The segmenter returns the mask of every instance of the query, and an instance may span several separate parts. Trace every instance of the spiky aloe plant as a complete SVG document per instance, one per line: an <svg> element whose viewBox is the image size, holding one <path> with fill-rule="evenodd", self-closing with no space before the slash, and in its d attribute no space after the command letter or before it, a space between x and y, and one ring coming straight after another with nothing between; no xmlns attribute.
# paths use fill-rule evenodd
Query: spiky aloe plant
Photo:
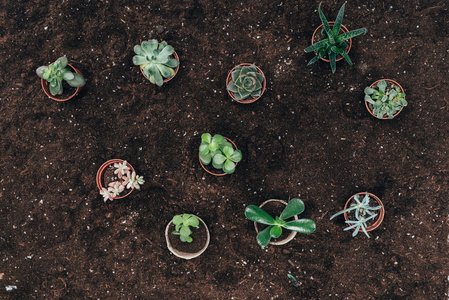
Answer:
<svg viewBox="0 0 449 300"><path fill-rule="evenodd" d="M385 115L390 119L394 118L394 114L401 110L403 106L407 106L407 102L405 99L405 93L403 93L399 86L392 83L390 81L388 85L386 81L380 80L374 88L366 87L364 91L365 93L365 101L372 105L372 112L377 118L382 119Z"/></svg>
<svg viewBox="0 0 449 300"><path fill-rule="evenodd" d="M227 88L230 92L232 92L236 100L240 101L245 99L249 97L257 97L261 96L263 85L264 75L259 73L255 65L254 64L249 66L236 66L235 69L231 74L231 78L232 80L228 83Z"/></svg>
<svg viewBox="0 0 449 300"><path fill-rule="evenodd" d="M179 235L182 242L186 242L191 243L193 240L191 236L192 232L190 228L190 226L195 228L199 228L199 219L195 216L191 214L183 214L181 215L177 215L173 217L172 221L175 227L175 231L172 232L172 234L177 235Z"/></svg>
<svg viewBox="0 0 449 300"><path fill-rule="evenodd" d="M163 78L169 78L175 75L174 69L179 65L179 61L170 57L174 52L173 47L168 45L164 40L159 45L157 40L153 39L154 40L145 41L140 45L135 45L134 50L136 54L133 58L133 63L140 66L144 74L149 78L150 82L159 86L162 86L163 82Z"/></svg>
<svg viewBox="0 0 449 300"><path fill-rule="evenodd" d="M352 62L349 56L344 50L349 46L345 41L355 37L361 34L365 34L368 30L364 28L359 29L347 32L340 35L340 30L344 14L345 2L341 7L332 29L321 10L321 2L318 9L319 16L323 25L322 35L324 39L308 47L304 50L306 53L315 51L315 57L309 61L308 65L310 65L327 55L330 62L332 73L335 73L336 67L336 56L339 55L343 56L350 66Z"/></svg>
<svg viewBox="0 0 449 300"><path fill-rule="evenodd" d="M279 217L274 218L272 217L260 207L253 205L248 206L245 210L245 216L250 220L261 224L270 225L263 230L259 232L256 239L258 243L261 247L266 247L272 238L278 238L282 233L282 228L283 228L301 233L309 234L314 232L316 228L316 225L314 221L310 219L301 219L289 221L284 221L302 213L305 208L304 203L299 199L292 199L284 209Z"/></svg>
<svg viewBox="0 0 449 300"><path fill-rule="evenodd" d="M240 150L235 150L232 144L226 140L223 136L217 134L212 137L212 135L208 133L204 133L201 137L202 141L199 150L200 154L199 154L201 161L204 165L209 165L212 161L212 165L215 169L222 170L228 174L232 174L235 170L235 164L242 160L242 154Z"/></svg>
<svg viewBox="0 0 449 300"><path fill-rule="evenodd" d="M75 72L72 72L70 68L67 67L68 61L65 56L59 58L52 64L48 66L40 66L36 71L37 75L45 80L49 83L49 92L54 96L63 94L63 88L62 81L65 80L70 86L78 88L85 85L85 80L83 76Z"/></svg>

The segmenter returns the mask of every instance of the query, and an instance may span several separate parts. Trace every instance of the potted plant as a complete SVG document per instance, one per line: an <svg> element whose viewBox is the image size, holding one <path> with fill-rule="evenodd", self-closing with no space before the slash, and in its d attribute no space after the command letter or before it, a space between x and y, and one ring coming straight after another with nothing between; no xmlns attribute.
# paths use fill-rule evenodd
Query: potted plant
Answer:
<svg viewBox="0 0 449 300"><path fill-rule="evenodd" d="M331 220L339 215L344 214L345 222L349 226L343 230L349 230L354 229L352 236L356 236L359 232L363 231L368 238L369 238L368 232L373 230L380 226L383 220L385 212L383 204L379 198L373 194L366 192L361 192L352 196L346 203L344 209L333 215L330 219ZM378 206L369 206L373 201ZM363 196L363 200L360 202L360 196ZM379 210L378 214L374 212Z"/></svg>
<svg viewBox="0 0 449 300"><path fill-rule="evenodd" d="M200 218L191 214L181 214L173 217L173 218L166 227L165 236L168 249L176 256L188 260L199 256L205 251L209 244L210 236L208 228L204 221Z"/></svg>
<svg viewBox="0 0 449 300"><path fill-rule="evenodd" d="M55 62L48 66L40 66L36 71L37 75L41 78L41 84L42 88L47 96L52 99L56 101L66 101L72 98L81 91L82 88L85 84L85 80L81 72L77 69L68 63L68 59L64 56L57 59ZM59 98L55 97L63 94L64 88L64 84L65 81L68 85L66 89L70 86L76 88L73 94L65 98Z"/></svg>
<svg viewBox="0 0 449 300"><path fill-rule="evenodd" d="M108 200L120 199L129 195L135 188L139 190L144 181L142 176L137 175L133 167L126 161L119 159L112 159L104 163L99 169L96 176L96 182L101 194L104 198L104 203Z"/></svg>
<svg viewBox="0 0 449 300"><path fill-rule="evenodd" d="M199 158L201 166L209 173L216 176L223 176L227 174L231 174L234 172L238 162L242 160L242 154L233 141L218 134L213 136L208 133L204 133L201 137L202 141L199 150ZM210 165L212 163L213 170L209 170L206 166Z"/></svg>
<svg viewBox="0 0 449 300"><path fill-rule="evenodd" d="M173 78L177 73L179 69L179 58L173 47L168 45L167 42L163 41L159 44L157 40L153 39L148 41L143 41L141 45L134 45L134 51L137 55L133 56L133 62L135 65L139 65L140 69L143 74L150 82L159 86Z"/></svg>
<svg viewBox="0 0 449 300"><path fill-rule="evenodd" d="M266 80L264 74L261 69L253 64L244 63L234 67L229 73L226 80L227 90L232 99L233 99L240 103L246 104L254 102L260 98L264 92L266 88Z"/></svg>
<svg viewBox="0 0 449 300"><path fill-rule="evenodd" d="M310 65L321 59L327 62L330 62L332 73L335 73L336 67L336 62L344 58L351 66L352 62L348 54L352 44L352 38L361 34L365 34L368 30L365 28L350 31L344 26L342 24L344 14L345 2L341 7L335 22L328 22L321 10L321 2L318 9L318 13L322 23L314 32L312 38L312 45L303 50L307 53L310 52L315 52L315 57L309 61L308 65ZM349 40L349 44L345 41Z"/></svg>
<svg viewBox="0 0 449 300"><path fill-rule="evenodd" d="M314 221L310 219L298 219L298 215L304 211L305 207L303 202L299 199L293 199L288 203L282 200L272 199L266 201L259 206L251 205L245 209L245 215L247 219L254 221L255 229L258 234L256 240L261 247L265 247L269 244L276 245L282 245L292 240L298 232L308 234L312 233L316 230L316 225ZM281 237L282 233L282 228L292 231L288 236ZM268 225L259 232L259 229L257 223ZM268 212L273 213L271 214L280 216L273 218ZM272 238L276 239L281 238L280 240L269 242ZM266 211L261 208L266 206Z"/></svg>
<svg viewBox="0 0 449 300"><path fill-rule="evenodd" d="M380 79L364 89L365 95L365 105L371 115L380 119L392 119L401 112L404 106L407 106L407 102L405 99L405 93L401 85L395 81L390 79Z"/></svg>

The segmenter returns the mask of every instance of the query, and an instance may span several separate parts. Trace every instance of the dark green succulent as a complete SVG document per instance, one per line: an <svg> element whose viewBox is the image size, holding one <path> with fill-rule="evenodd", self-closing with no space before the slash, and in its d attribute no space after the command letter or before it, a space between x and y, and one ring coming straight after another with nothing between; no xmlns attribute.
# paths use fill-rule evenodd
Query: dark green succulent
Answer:
<svg viewBox="0 0 449 300"><path fill-rule="evenodd" d="M236 66L234 70L231 74L232 79L227 86L227 89L232 92L236 100L240 101L245 99L251 96L255 98L261 96L264 79L264 75L259 73L256 68L254 64L249 66Z"/></svg>
<svg viewBox="0 0 449 300"><path fill-rule="evenodd" d="M306 53L315 51L315 57L307 63L310 65L327 55L330 61L331 69L333 73L335 73L336 67L336 56L339 55L343 56L350 66L352 62L345 50L349 46L345 41L362 34L366 34L368 30L365 28L355 30L339 35L344 13L345 3L341 7L332 29L330 28L329 24L321 10L321 2L318 9L318 10L321 21L323 25L322 35L324 39L308 47L304 50Z"/></svg>
<svg viewBox="0 0 449 300"><path fill-rule="evenodd" d="M232 174L235 170L235 164L242 160L242 154L240 150L235 150L232 144L226 140L223 136L217 134L212 137L210 133L204 133L201 137L202 141L199 150L200 154L199 154L201 161L204 165L209 165L212 161L212 165L215 169L222 170L228 174Z"/></svg>
<svg viewBox="0 0 449 300"><path fill-rule="evenodd" d="M405 95L399 87L393 83L388 83L384 80L380 80L374 88L366 87L364 91L365 93L365 101L369 103L372 107L372 112L377 118L382 119L385 115L390 119L394 118L394 114L401 110L403 106L407 106L407 102L405 99Z"/></svg>
<svg viewBox="0 0 449 300"><path fill-rule="evenodd" d="M141 45L137 45L133 48L136 54L133 58L133 63L140 66L144 74L149 78L150 82L159 86L162 86L163 82L163 78L171 78L175 73L174 69L179 65L179 61L170 57L174 52L174 50L172 46L167 45L167 42L163 41L159 45L157 40L153 39L154 40L144 41Z"/></svg>
<svg viewBox="0 0 449 300"><path fill-rule="evenodd" d="M72 72L68 66L67 68L68 61L65 56L59 58L52 64L48 66L40 66L36 71L37 75L45 80L49 83L49 92L54 96L63 94L63 90L62 81L65 80L70 86L78 88L85 85L85 80L83 76L75 72Z"/></svg>

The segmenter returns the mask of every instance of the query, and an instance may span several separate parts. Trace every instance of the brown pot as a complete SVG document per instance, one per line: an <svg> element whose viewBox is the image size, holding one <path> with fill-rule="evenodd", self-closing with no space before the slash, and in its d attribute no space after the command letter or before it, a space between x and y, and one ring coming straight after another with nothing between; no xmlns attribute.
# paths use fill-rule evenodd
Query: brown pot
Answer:
<svg viewBox="0 0 449 300"><path fill-rule="evenodd" d="M291 231L289 235L284 239L275 241L270 241L269 244L274 245L283 245L291 241L296 236L297 232L295 231ZM268 203L273 202L278 202L284 204L286 207L288 203L286 201L277 199L269 199L261 204L259 207L261 208ZM257 234L259 233L258 224L259 223L254 222L255 229ZM293 219L298 220L298 216L296 214ZM279 216L280 214L282 212L279 212ZM285 229L284 229L282 230L287 230Z"/></svg>
<svg viewBox="0 0 449 300"><path fill-rule="evenodd" d="M104 174L107 168L115 163L123 163L124 161L125 160L117 159L111 159L104 163L99 169L97 173L96 178L97 187L98 187L100 191L104 188ZM132 187L130 191L126 194L122 196L118 196L112 198L114 199L120 199L126 197L131 194L131 193L134 189L134 187ZM134 168L127 162L127 166L130 168L130 172L135 172Z"/></svg>
<svg viewBox="0 0 449 300"><path fill-rule="evenodd" d="M373 230L380 226L384 218L385 212L384 206L380 199L378 197L371 193L367 192L360 192L350 197L346 203L344 209L347 209L352 201L355 195L359 195L363 196L367 194L370 196L370 199L374 199L378 204L382 206L382 208L380 209L378 217L376 218L374 223L364 229L368 232ZM345 220L348 221L349 219L347 215L347 212L345 212L344 215ZM361 229L359 229L359 233L360 232L364 231Z"/></svg>
<svg viewBox="0 0 449 300"><path fill-rule="evenodd" d="M258 100L262 96L266 89L266 80L265 76L263 72L259 67L255 66L258 72L264 76L264 80L262 84L262 91L260 96L254 98L242 100L236 100L236 99L233 94L233 93L226 89L233 100L243 104L247 104L252 103ZM231 75L237 66L236 66L229 72L226 81L226 87L232 79ZM238 65L239 66L248 66L253 65L249 63L243 63Z"/></svg>
<svg viewBox="0 0 449 300"><path fill-rule="evenodd" d="M320 32L323 27L324 27L322 23L321 25L316 28L312 36L312 41L311 39L312 46L314 43L315 37L318 32ZM340 32L346 33L350 31L342 24L340 28ZM345 52L348 54L352 46L352 39L349 39L349 46ZM335 60L338 61L339 61L343 59L345 57L341 56ZM330 60L323 58L320 59L326 62L330 62ZM328 22L329 25L334 25L335 22Z"/></svg>
<svg viewBox="0 0 449 300"><path fill-rule="evenodd" d="M72 95L67 98L63 99L56 98L55 96L52 96L49 90L49 83L45 80L42 77L41 80L41 84L42 88L47 96L53 100L60 102L63 102L71 99L74 97L82 90L83 86L76 88L76 91ZM73 69L77 74L83 75L80 71L71 65L69 64L66 65Z"/></svg>
<svg viewBox="0 0 449 300"><path fill-rule="evenodd" d="M209 244L210 240L210 234L207 226L203 220L199 217L197 215L197 217L200 222L200 226L203 225L206 231L206 240L204 246L198 251L191 253L193 252L185 252L185 250L173 248L173 242L170 241L170 238L175 238L179 239L179 235L173 235L170 231L170 225L172 225L172 221L170 221L166 227L165 234L166 241L168 249L176 256L184 259L189 260L199 256L200 255L206 250ZM184 243L187 244L189 243Z"/></svg>
<svg viewBox="0 0 449 300"><path fill-rule="evenodd" d="M396 85L401 89L402 93L406 94L405 93L405 92L401 85L395 81L390 79L381 79L374 82L374 83L370 85L370 88L372 88L377 85L377 83L383 80L394 84L395 85ZM372 105L366 101L365 100L365 105L367 109L371 115L378 119L377 116L373 114L372 109ZM404 106L402 106L400 111L393 115L393 119L395 117L402 111ZM387 117L383 117L382 120L391 120Z"/></svg>
<svg viewBox="0 0 449 300"><path fill-rule="evenodd" d="M226 173L219 174L217 173L213 173L213 172L208 170L203 164L199 156L199 160L201 167L208 173L217 176L222 176L229 175ZM235 143L231 140L225 137L224 138L228 141L234 146L235 150L239 150L238 149ZM236 167L238 163L235 163L235 165ZM213 169L213 166L212 167Z"/></svg>
<svg viewBox="0 0 449 300"><path fill-rule="evenodd" d="M163 82L164 83L165 83L171 80L175 77L178 72L180 64L179 63L175 70L175 74L172 77L164 79ZM178 62L180 62L179 58L175 50L172 55ZM145 74L140 64L139 66L140 70L146 79L149 80L149 79Z"/></svg>

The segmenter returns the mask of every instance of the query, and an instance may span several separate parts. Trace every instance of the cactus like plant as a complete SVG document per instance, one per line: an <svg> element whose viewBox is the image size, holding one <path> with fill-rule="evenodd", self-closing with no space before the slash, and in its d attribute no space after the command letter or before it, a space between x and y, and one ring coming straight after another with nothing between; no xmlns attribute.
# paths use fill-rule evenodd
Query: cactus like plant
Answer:
<svg viewBox="0 0 449 300"><path fill-rule="evenodd" d="M216 169L221 169L228 174L232 174L235 170L235 164L242 160L242 154L240 150L235 150L232 144L226 140L223 136L217 134L212 137L212 135L208 133L204 133L201 137L202 141L199 149L201 162L205 165L209 165L212 161L212 166Z"/></svg>
<svg viewBox="0 0 449 300"><path fill-rule="evenodd" d="M172 234L177 235L179 235L182 242L186 242L191 243L193 240L191 236L192 232L191 228L190 230L190 226L191 226L195 228L199 228L199 221L197 217L191 214L184 214L180 215L177 215L173 217L172 221L175 227L175 231L172 232Z"/></svg>
<svg viewBox="0 0 449 300"><path fill-rule="evenodd" d="M174 69L179 65L179 61L170 57L174 52L173 46L168 46L166 41L162 41L159 45L157 40L153 39L154 40L145 41L140 45L135 45L134 50L136 54L133 58L133 63L140 66L144 74L149 78L150 82L159 86L162 86L163 82L163 78L170 78L175 75Z"/></svg>
<svg viewBox="0 0 449 300"><path fill-rule="evenodd" d="M232 79L227 86L228 90L233 93L234 96L237 101L243 100L251 96L253 97L257 97L261 96L264 78L264 75L259 73L256 68L254 64L249 66L236 66L234 70L231 74Z"/></svg>
<svg viewBox="0 0 449 300"><path fill-rule="evenodd" d="M49 83L49 92L54 96L63 94L63 88L62 81L65 80L70 86L78 88L85 85L85 80L83 76L77 73L73 72L67 67L68 61L65 56L59 58L52 64L48 66L40 66L36 71L37 75L45 80Z"/></svg>
<svg viewBox="0 0 449 300"><path fill-rule="evenodd" d="M405 99L405 95L399 87L393 83L389 82L389 84L384 80L380 80L374 88L366 87L364 91L365 93L365 101L369 103L372 107L372 112L377 118L382 119L386 115L390 119L394 118L394 114L401 110L403 106L407 106L407 102Z"/></svg>

